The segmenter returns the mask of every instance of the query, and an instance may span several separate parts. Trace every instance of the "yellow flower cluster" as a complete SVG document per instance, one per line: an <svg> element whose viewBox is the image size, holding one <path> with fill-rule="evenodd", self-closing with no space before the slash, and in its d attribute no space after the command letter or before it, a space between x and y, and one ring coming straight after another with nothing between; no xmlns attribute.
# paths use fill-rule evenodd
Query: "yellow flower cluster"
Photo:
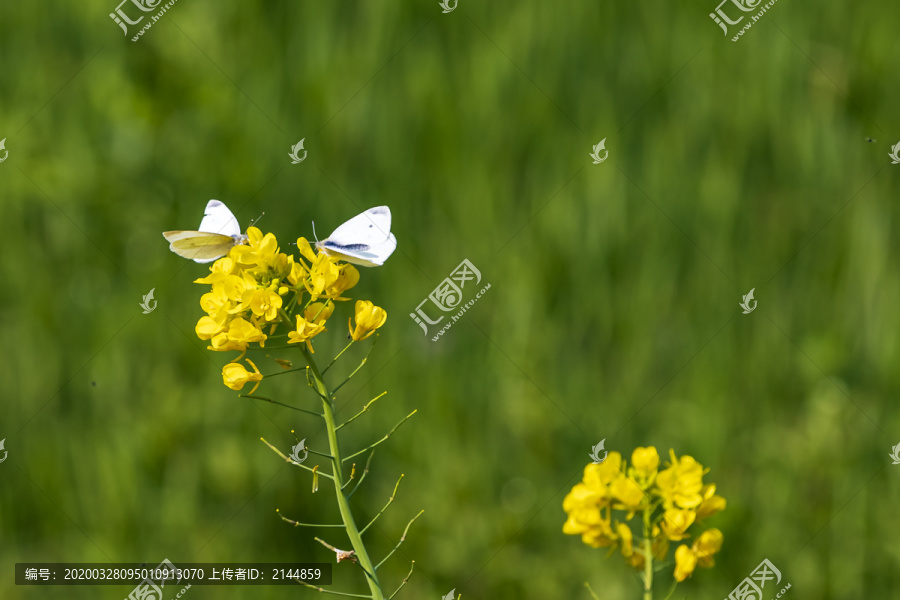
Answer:
<svg viewBox="0 0 900 600"><path fill-rule="evenodd" d="M301 237L296 241L300 258L280 252L275 236L270 233L264 235L257 227L248 227L247 232L248 244L234 246L227 255L219 259L211 266L209 275L194 282L210 285L212 289L201 297L200 305L207 314L199 319L195 331L199 338L210 342L209 349L216 351L241 351L241 355L223 368L223 379L226 386L240 391L247 382L259 383L263 377L253 362L246 360L254 370L250 372L238 362L250 345L256 343L262 348L281 323L292 328L287 334L287 344L304 344L310 353L314 351L310 340L326 330L325 325L334 310L334 301L349 300L341 295L359 282L359 272L353 265L322 253L316 254L307 239ZM358 301L356 308L356 327L349 328L352 339L357 342L366 338L386 321L386 312L367 301Z"/></svg>
<svg viewBox="0 0 900 600"><path fill-rule="evenodd" d="M565 534L581 535L584 543L593 547L607 547L618 548L629 565L636 569L644 568L648 540L652 559L664 560L668 553L670 541L681 541L690 537L689 528L725 508L726 500L715 494L715 484L703 484L703 476L707 471L693 458L686 455L679 458L670 450L671 461L663 471L658 470L660 459L656 447L636 447L631 458L631 466L627 466L618 452L610 452L603 463L586 465L582 482L576 484L564 500L563 507L569 517L563 527ZM682 581L691 575L698 564L703 567L713 567L713 556L722 546L722 533L717 529L709 529L696 538L691 546L681 544L675 552L676 567L674 576L677 581ZM637 512L643 516L643 539L636 543L629 523ZM613 510L624 511L620 518L614 518Z"/></svg>

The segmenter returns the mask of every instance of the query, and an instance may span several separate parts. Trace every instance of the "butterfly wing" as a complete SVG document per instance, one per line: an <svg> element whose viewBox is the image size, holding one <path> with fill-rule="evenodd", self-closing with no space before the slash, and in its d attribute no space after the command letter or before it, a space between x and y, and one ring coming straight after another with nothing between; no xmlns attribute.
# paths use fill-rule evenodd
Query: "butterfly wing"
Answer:
<svg viewBox="0 0 900 600"><path fill-rule="evenodd" d="M378 206L370 209L352 218L340 226L325 240L316 245L330 255L361 266L381 266L397 247L396 237L390 232L391 224L391 212L387 206Z"/></svg>
<svg viewBox="0 0 900 600"><path fill-rule="evenodd" d="M328 240L320 242L320 246L328 255L336 257L347 262L362 266L371 267L383 265L396 248L397 242L394 234L389 234L389 238L375 245L359 244L350 244L342 245Z"/></svg>
<svg viewBox="0 0 900 600"><path fill-rule="evenodd" d="M224 235L227 236L240 236L241 232L240 225L235 217L225 204L212 198L208 203L205 209L204 216L197 231Z"/></svg>
<svg viewBox="0 0 900 600"><path fill-rule="evenodd" d="M169 249L180 256L193 260L198 263L207 263L226 255L237 242L235 238L228 235L199 231L169 231L162 234L170 244Z"/></svg>
<svg viewBox="0 0 900 600"><path fill-rule="evenodd" d="M351 243L373 245L383 242L390 236L391 222L391 212L387 206L380 206L368 210L354 217L341 225L325 240L347 245Z"/></svg>

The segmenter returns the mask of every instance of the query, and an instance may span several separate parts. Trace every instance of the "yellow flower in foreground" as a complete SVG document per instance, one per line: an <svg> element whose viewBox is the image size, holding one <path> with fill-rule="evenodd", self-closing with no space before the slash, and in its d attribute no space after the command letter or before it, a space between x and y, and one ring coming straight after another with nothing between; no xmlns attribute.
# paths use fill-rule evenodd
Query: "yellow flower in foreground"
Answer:
<svg viewBox="0 0 900 600"><path fill-rule="evenodd" d="M246 350L249 343L259 342L262 347L267 336L258 328L249 322L242 318L236 318L229 323L228 330L212 337L210 349L218 351L237 350L242 351Z"/></svg>
<svg viewBox="0 0 900 600"><path fill-rule="evenodd" d="M360 278L359 271L350 263L339 266L339 275L336 281L330 285L326 287L325 292L326 296L333 299L338 299L342 293L354 287L358 282Z"/></svg>
<svg viewBox="0 0 900 600"><path fill-rule="evenodd" d="M355 308L355 315L356 325L354 329L351 319L347 319L351 337L355 341L361 341L367 338L373 334L375 330L382 326L386 322L387 314L385 310L376 306L371 301L357 300Z"/></svg>
<svg viewBox="0 0 900 600"><path fill-rule="evenodd" d="M238 264L253 266L264 267L273 262L278 251L278 245L275 236L271 233L263 234L258 228L250 226L247 230L247 245L237 245L230 251L229 256L235 259Z"/></svg>
<svg viewBox="0 0 900 600"><path fill-rule="evenodd" d="M274 322L278 316L279 310L283 304L282 298L274 291L267 289L258 289L250 295L249 306L254 315L265 318L267 322Z"/></svg>
<svg viewBox="0 0 900 600"><path fill-rule="evenodd" d="M583 479L572 488L563 501L563 510L568 514L562 530L564 534L580 535L583 543L594 548L607 547L620 552L628 566L637 570L644 569L650 563L672 560L669 547L684 540L675 552L675 581L681 582L690 577L696 568L714 566L714 556L722 548L723 536L719 529L709 529L698 536L690 529L699 521L725 509L726 500L716 494L716 485L702 483L706 470L691 456L678 456L670 449L671 462L660 472L660 456L653 446L635 448L627 466L620 453L611 451L602 463L585 466ZM643 515L642 519L632 520L636 515ZM637 531L632 530L637 520ZM685 540L693 539L693 545Z"/></svg>
<svg viewBox="0 0 900 600"><path fill-rule="evenodd" d="M633 513L640 509L644 497L644 493L639 484L629 477L620 474L610 486L610 492L621 504L621 506L616 505L615 508L623 508L631 513Z"/></svg>
<svg viewBox="0 0 900 600"><path fill-rule="evenodd" d="M296 320L297 324L296 329L288 334L289 339L287 343L301 343L305 342L310 352L314 352L311 343L308 341L325 330L325 322L334 310L334 305L331 303L326 304L317 302L309 305L304 311L303 315L296 315Z"/></svg>
<svg viewBox="0 0 900 600"><path fill-rule="evenodd" d="M311 262L315 261L316 255L312 248L312 246L309 242L305 237L298 237L296 245L302 257L306 259Z"/></svg>
<svg viewBox="0 0 900 600"><path fill-rule="evenodd" d="M703 486L702 482L703 466L692 457L687 455L677 458L673 450L670 450L671 463L670 467L659 473L656 479L656 485L659 489L659 495L663 497L666 508L672 508L674 504L683 509L693 509L700 505L703 499L700 493Z"/></svg>
<svg viewBox="0 0 900 600"><path fill-rule="evenodd" d="M586 530L582 535L582 540L585 544L596 548L609 546L614 547L617 542L617 537L612 529L608 520L600 518L596 525ZM596 514L600 514L598 509Z"/></svg>
<svg viewBox="0 0 900 600"><path fill-rule="evenodd" d="M715 494L716 487L715 484L709 484L704 486L702 491L703 501L696 510L697 514L697 522L715 514L726 508L726 499Z"/></svg>
<svg viewBox="0 0 900 600"><path fill-rule="evenodd" d="M194 281L194 283L205 284L212 284L222 280L228 275L233 273L235 268L235 263L228 255L217 260L210 268L210 275L204 278L199 278Z"/></svg>
<svg viewBox="0 0 900 600"><path fill-rule="evenodd" d="M200 340L208 340L223 330L224 326L211 317L205 316L200 318L200 319L195 327L195 332Z"/></svg>
<svg viewBox="0 0 900 600"><path fill-rule="evenodd" d="M697 538L692 546L692 550L697 557L700 566L706 568L710 568L715 565L713 555L718 552L721 548L723 540L723 533L719 530L714 528L706 531Z"/></svg>
<svg viewBox="0 0 900 600"><path fill-rule="evenodd" d="M632 454L632 464L638 476L646 480L650 480L656 475L660 459L657 451L655 447L652 446L648 447L639 447L634 450Z"/></svg>
<svg viewBox="0 0 900 600"><path fill-rule="evenodd" d="M698 537L690 548L685 545L679 546L675 553L676 567L674 574L676 581L681 582L691 575L697 565L706 568L714 567L714 560L712 556L720 550L723 539L722 533L717 529L711 529L706 531Z"/></svg>
<svg viewBox="0 0 900 600"><path fill-rule="evenodd" d="M593 490L603 495L603 497L608 499L611 495L607 487L621 475L621 467L622 459L621 454L615 451L610 451L606 460L599 464L592 463L587 465L584 470L583 477L583 483Z"/></svg>
<svg viewBox="0 0 900 600"><path fill-rule="evenodd" d="M253 394L264 377L253 362L249 359L245 359L251 366L255 372L249 372L244 366L239 363L229 363L224 366L222 372L224 384L232 390L240 391L247 382L257 382L249 393Z"/></svg>
<svg viewBox="0 0 900 600"><path fill-rule="evenodd" d="M312 262L309 271L309 279L304 281L304 283L313 300L322 295L326 289L335 285L341 277L341 270L337 264L337 259L324 254L318 254Z"/></svg>
<svg viewBox="0 0 900 600"><path fill-rule="evenodd" d="M621 455L616 452L610 452L606 460L599 464L588 464L584 470L583 481L575 485L563 501L563 508L569 516L563 527L564 534L581 535L584 544L594 547L614 546L618 538L610 523L609 509L613 498L609 486L616 478L621 477ZM603 515L602 509L606 509L606 516Z"/></svg>
<svg viewBox="0 0 900 600"><path fill-rule="evenodd" d="M692 574L697 564L697 557L687 545L681 545L676 549L675 556L676 568L674 573L674 577L678 582L682 582Z"/></svg>
<svg viewBox="0 0 900 600"><path fill-rule="evenodd" d="M670 509L665 511L663 519L660 525L669 540L677 541L689 536L686 532L695 519L695 514L692 510Z"/></svg>

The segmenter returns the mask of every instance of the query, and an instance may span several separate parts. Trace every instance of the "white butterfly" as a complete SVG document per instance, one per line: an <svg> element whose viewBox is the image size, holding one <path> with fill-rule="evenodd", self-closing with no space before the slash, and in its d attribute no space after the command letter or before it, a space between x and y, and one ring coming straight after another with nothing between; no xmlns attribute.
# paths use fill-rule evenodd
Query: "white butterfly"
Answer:
<svg viewBox="0 0 900 600"><path fill-rule="evenodd" d="M170 242L169 249L180 256L193 260L198 263L207 263L226 255L233 246L246 243L248 237L241 233L240 227L233 213L220 201L213 199L208 202L203 218L197 231L171 231L163 232L163 236Z"/></svg>
<svg viewBox="0 0 900 600"><path fill-rule="evenodd" d="M327 239L316 242L316 248L331 256L362 266L381 266L394 251L397 245L396 237L390 232L391 224L391 212L387 206L378 206L370 209L356 216L339 226Z"/></svg>

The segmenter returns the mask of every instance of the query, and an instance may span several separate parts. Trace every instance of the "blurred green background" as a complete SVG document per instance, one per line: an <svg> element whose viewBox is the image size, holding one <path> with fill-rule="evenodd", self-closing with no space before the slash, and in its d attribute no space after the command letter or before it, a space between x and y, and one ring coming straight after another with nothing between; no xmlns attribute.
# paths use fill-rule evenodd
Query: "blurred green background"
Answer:
<svg viewBox="0 0 900 600"><path fill-rule="evenodd" d="M366 536L376 558L390 550L415 512L426 509L382 574L392 590L416 560L416 572L398 598L439 598L453 587L467 599L586 598L585 580L606 600L638 598L638 583L621 561L563 534L562 496L579 480L593 443L626 454L643 445L694 455L729 506L708 523L725 533L716 569L698 570L674 597L723 598L766 557L782 571L791 598L900 598L900 470L887 456L900 437L898 180L887 154L899 137L900 43L894 27L900 7L870 0L829 4L781 0L735 44L709 18L716 0L679 3L461 1L454 13L442 14L437 0L401 3L180 0L134 44L108 16L117 0L0 4L0 132L10 156L0 165L2 397L0 431L10 455L0 466L0 595L3 599L124 598L132 587L16 587L12 564L25 561L96 562L333 561L313 536L347 547L336 531L291 528L274 511L308 522L335 522L334 497L326 482L312 495L308 473L288 467L258 440L262 436L287 451L295 428L315 448L326 447L319 423L287 409L253 403L222 386L220 367L234 355L210 353L193 333L206 268L170 254L160 231L196 227L210 197L226 201L243 225L265 211L260 227L277 235L284 250L316 220L319 237L367 207L389 204L399 248L383 268L364 270L354 294L387 308L389 318L369 363L339 395L345 419L382 390L390 393L347 431L346 450L368 445L415 407L420 412L374 455L373 470L352 504L363 523L380 509L403 472L398 499ZM408 315L466 257L492 287L439 342L430 341ZM312 597L306 588L194 587L189 599ZM265 382L259 393L302 406L315 406L301 376ZM365 585L354 564L335 565L333 589L362 594ZM317 356L331 356L344 342L342 306L331 331L317 341ZM610 158L595 166L587 154L604 137ZM286 154L303 137L308 158L294 166ZM737 305L752 287L759 304L748 316ZM138 304L152 287L159 307L145 316ZM278 368L257 352L264 373Z"/></svg>

